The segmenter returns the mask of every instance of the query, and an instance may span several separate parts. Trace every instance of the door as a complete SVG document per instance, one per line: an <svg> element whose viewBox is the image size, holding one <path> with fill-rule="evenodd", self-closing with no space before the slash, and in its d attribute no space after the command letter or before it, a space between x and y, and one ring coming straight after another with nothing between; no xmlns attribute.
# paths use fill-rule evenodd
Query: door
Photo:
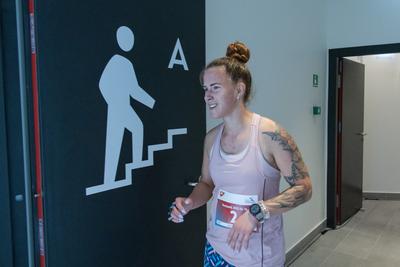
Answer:
<svg viewBox="0 0 400 267"><path fill-rule="evenodd" d="M128 0L106 1L47 1L37 0L35 10L38 98L40 143L44 213L44 251L46 266L201 266L206 226L206 207L193 211L181 225L168 222L168 208L175 197L188 195L192 189L189 182L197 181L201 168L203 140L205 132L205 118L202 91L197 77L205 63L205 10L204 1L134 1Z"/></svg>
<svg viewBox="0 0 400 267"><path fill-rule="evenodd" d="M337 209L337 219L338 224L342 224L358 211L362 206L363 157L363 147L364 127L363 123L364 117L364 65L360 63L344 58L339 60L339 72L341 84L339 90L338 105L338 119L339 123L338 144L338 177L337 186L338 190L337 194L338 198Z"/></svg>

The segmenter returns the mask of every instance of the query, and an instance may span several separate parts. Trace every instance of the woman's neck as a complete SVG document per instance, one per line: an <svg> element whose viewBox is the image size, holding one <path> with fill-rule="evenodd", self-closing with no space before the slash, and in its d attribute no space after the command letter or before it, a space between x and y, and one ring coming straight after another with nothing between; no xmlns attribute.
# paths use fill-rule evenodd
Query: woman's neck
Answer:
<svg viewBox="0 0 400 267"><path fill-rule="evenodd" d="M243 106L243 107L237 109L227 116L223 118L224 124L224 131L226 134L233 135L239 134L242 131L247 128L247 126L251 123L252 117L252 112L247 109L247 108Z"/></svg>

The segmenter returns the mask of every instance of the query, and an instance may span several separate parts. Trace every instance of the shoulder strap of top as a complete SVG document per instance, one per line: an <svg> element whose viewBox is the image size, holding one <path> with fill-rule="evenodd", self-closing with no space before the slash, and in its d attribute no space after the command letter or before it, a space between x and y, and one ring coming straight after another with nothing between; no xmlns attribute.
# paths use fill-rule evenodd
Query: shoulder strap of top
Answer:
<svg viewBox="0 0 400 267"><path fill-rule="evenodd" d="M218 129L218 131L215 137L214 141L210 150L209 159L211 160L212 157L214 153L214 151L219 151L220 149L220 141L224 125L222 124L221 124Z"/></svg>
<svg viewBox="0 0 400 267"><path fill-rule="evenodd" d="M251 126L258 126L259 121L260 119L260 115L256 113L253 113L252 118Z"/></svg>
<svg viewBox="0 0 400 267"><path fill-rule="evenodd" d="M258 133L259 125L261 117L259 114L253 113L252 121L251 126L251 141L253 145L257 145L258 143Z"/></svg>

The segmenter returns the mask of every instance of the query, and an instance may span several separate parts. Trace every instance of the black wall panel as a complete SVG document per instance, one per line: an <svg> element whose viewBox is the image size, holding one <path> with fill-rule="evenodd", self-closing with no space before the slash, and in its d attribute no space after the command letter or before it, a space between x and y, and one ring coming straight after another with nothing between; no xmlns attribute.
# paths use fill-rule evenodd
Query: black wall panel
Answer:
<svg viewBox="0 0 400 267"><path fill-rule="evenodd" d="M186 185L187 181L196 180L200 172L205 122L203 94L198 77L205 60L205 1L118 1L36 1L35 13L38 66L39 102L45 218L46 263L50 266L201 266L205 228L205 208L194 211L183 224L177 225L167 221L167 209L176 195L188 195L192 188ZM132 170L132 185L87 195L85 189L103 183L108 106L99 89L99 81L106 64L116 53L132 63L138 83L156 102L152 109L131 98L130 105L144 124L143 160L148 159L147 146L167 143L167 129L186 128L188 133L174 136L172 149L154 152L154 165ZM124 179L126 164L132 161L132 134L125 129L116 179ZM134 47L125 53L118 45L115 33L120 26L127 26L134 33ZM168 68L178 37L188 69L176 63L172 69ZM178 53L176 60L182 60L182 53Z"/></svg>

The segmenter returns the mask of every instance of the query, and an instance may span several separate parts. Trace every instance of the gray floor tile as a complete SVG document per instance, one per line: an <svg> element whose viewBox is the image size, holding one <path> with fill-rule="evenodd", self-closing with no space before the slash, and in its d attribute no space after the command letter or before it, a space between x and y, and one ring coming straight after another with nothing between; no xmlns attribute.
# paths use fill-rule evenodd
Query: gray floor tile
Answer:
<svg viewBox="0 0 400 267"><path fill-rule="evenodd" d="M301 267L320 266L327 258L332 252L332 250L328 248L319 246L312 246L295 261L290 267Z"/></svg>
<svg viewBox="0 0 400 267"><path fill-rule="evenodd" d="M379 237L378 235L370 234L362 232L354 230L342 240L335 249L335 251L340 252L344 254L351 255L362 259L366 259L370 253L376 242Z"/></svg>
<svg viewBox="0 0 400 267"><path fill-rule="evenodd" d="M368 267L396 267L400 266L400 260L391 259L385 256L384 257L378 256L372 256L372 255L367 259L363 261L363 266Z"/></svg>
<svg viewBox="0 0 400 267"><path fill-rule="evenodd" d="M319 266L330 267L362 267L364 262L363 259L358 258L354 256L335 251L329 255L328 258ZM309 267L314 267L311 265L309 265Z"/></svg>
<svg viewBox="0 0 400 267"><path fill-rule="evenodd" d="M380 236L382 233L387 224L387 220L385 224L384 224L372 222L366 220L356 225L353 230L360 232L367 235L372 235L376 237Z"/></svg>
<svg viewBox="0 0 400 267"><path fill-rule="evenodd" d="M391 219L391 220L387 223L391 225L396 225L400 227L400 208L399 210L395 211L392 218Z"/></svg>
<svg viewBox="0 0 400 267"><path fill-rule="evenodd" d="M392 218L394 214L392 213L394 212L389 212L388 210L382 211L378 211L376 208L375 210L368 214L362 221L363 224L367 223L373 226L378 227L384 227Z"/></svg>
<svg viewBox="0 0 400 267"><path fill-rule="evenodd" d="M373 209L377 205L377 201L373 200L364 200L362 206L364 210L369 211Z"/></svg>
<svg viewBox="0 0 400 267"><path fill-rule="evenodd" d="M394 225L389 223L389 224L386 225L382 232L382 236L395 236L400 237L400 225Z"/></svg>
<svg viewBox="0 0 400 267"><path fill-rule="evenodd" d="M381 201L377 201L377 205L376 206L371 212L369 215L371 220L378 219L376 220L392 218L391 217L395 214L394 213L398 211L399 208L397 203L398 201L379 200Z"/></svg>
<svg viewBox="0 0 400 267"><path fill-rule="evenodd" d="M351 230L353 229L360 223L364 220L364 217L362 216L353 216L353 217L349 219L349 220L345 222L336 229L346 229ZM358 212L356 215L359 214Z"/></svg>
<svg viewBox="0 0 400 267"><path fill-rule="evenodd" d="M400 201L384 200L363 200L363 209L354 216L344 225L336 230L332 230L323 235L316 241L290 266L295 267L311 267L324 266L347 267L345 266L356 267L360 266L367 267L396 267L400 266Z"/></svg>
<svg viewBox="0 0 400 267"><path fill-rule="evenodd" d="M334 250L338 245L351 231L351 229L345 228L340 228L342 229L332 230L327 232L318 239L314 244L318 244L318 246L322 246Z"/></svg>
<svg viewBox="0 0 400 267"><path fill-rule="evenodd" d="M394 260L399 260L400 262L400 235L392 233L392 234L388 233L387 234L383 234L377 242L373 250L370 254L371 257L375 257L386 258Z"/></svg>

